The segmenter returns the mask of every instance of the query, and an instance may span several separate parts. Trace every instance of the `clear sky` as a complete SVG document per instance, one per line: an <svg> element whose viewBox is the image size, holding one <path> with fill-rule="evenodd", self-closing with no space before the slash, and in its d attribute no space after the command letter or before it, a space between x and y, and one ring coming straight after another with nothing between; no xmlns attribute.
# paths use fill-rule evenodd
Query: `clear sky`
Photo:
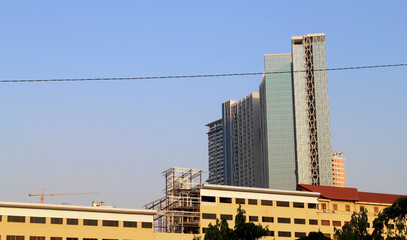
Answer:
<svg viewBox="0 0 407 240"><path fill-rule="evenodd" d="M0 8L0 79L26 79L124 77L263 72L263 54L289 53L291 36L325 32L328 68L407 63L406 1L121 1L33 1L1 0ZM147 203L163 196L164 180L160 173L171 166L207 169L207 145L206 124L221 117L221 103L230 99L240 99L257 90L262 76L242 76L225 78L84 82L0 83L0 201L39 202L39 198L29 198L27 193L39 193L43 187L50 193L101 192L97 195L48 197L45 202L88 205L94 200L102 200L118 207L139 208ZM345 151L347 185L363 191L403 194L407 194L407 67L381 69L338 71L328 71L332 141L332 149Z"/></svg>

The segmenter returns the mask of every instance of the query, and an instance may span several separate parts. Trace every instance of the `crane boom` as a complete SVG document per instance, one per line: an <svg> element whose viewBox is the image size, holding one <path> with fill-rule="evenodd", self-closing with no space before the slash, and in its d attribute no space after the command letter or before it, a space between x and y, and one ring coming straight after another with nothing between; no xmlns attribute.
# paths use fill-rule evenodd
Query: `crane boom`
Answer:
<svg viewBox="0 0 407 240"><path fill-rule="evenodd" d="M46 189L42 189L41 194L35 194L29 193L28 195L29 197L36 196L41 196L41 203L44 203L44 198L45 196L49 196L66 195L76 195L93 194L99 194L99 192L92 192L76 193L44 193Z"/></svg>

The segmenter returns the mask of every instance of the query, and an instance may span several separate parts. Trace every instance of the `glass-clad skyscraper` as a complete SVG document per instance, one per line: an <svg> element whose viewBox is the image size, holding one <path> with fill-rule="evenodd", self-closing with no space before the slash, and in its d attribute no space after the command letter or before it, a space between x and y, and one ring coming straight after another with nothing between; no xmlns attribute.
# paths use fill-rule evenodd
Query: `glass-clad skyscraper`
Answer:
<svg viewBox="0 0 407 240"><path fill-rule="evenodd" d="M329 111L325 48L325 34L310 34L304 36L292 37L292 54L285 54L265 55L265 71L260 88L261 114L261 127L262 137L261 160L263 168L263 187L279 189L288 189L295 190L297 183L332 186L332 173L330 152L331 145Z"/></svg>

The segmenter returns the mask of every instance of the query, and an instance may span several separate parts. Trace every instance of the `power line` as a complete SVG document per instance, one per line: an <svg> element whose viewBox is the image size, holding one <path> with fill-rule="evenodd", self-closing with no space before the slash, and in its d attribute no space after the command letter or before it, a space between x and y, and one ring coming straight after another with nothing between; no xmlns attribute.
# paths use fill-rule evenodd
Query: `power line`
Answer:
<svg viewBox="0 0 407 240"><path fill-rule="evenodd" d="M0 83L14 83L37 82L64 82L87 81L108 81L131 80L144 80L167 79L195 78L227 77L234 76L248 76L253 75L272 74L276 74L291 73L291 71L279 71L275 72L263 72L241 73L212 74L194 75L186 75L164 76L135 77L117 78L112 77L106 78L79 78L57 79L31 79L8 80L0 80ZM380 68L399 67L403 67L407 66L407 64L392 64L388 65L374 65L368 66L346 67L337 68L317 69L313 71L339 71L348 70L365 69ZM304 71L292 71L295 72L306 72Z"/></svg>

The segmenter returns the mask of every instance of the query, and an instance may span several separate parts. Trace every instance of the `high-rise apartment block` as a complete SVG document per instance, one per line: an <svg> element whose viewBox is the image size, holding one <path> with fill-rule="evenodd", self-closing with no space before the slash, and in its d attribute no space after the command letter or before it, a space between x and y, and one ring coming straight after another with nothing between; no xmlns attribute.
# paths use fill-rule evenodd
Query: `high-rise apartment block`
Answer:
<svg viewBox="0 0 407 240"><path fill-rule="evenodd" d="M224 181L223 150L223 136L222 123L222 119L217 120L206 125L208 128L208 145L209 167L209 174L208 183L213 184L224 185Z"/></svg>
<svg viewBox="0 0 407 240"><path fill-rule="evenodd" d="M331 142L327 77L326 70L325 34L309 34L304 36L292 37L291 42L292 52L285 54L265 54L265 68L262 81L259 88L259 94L254 93L239 101L230 101L223 103L222 110L224 180L226 185L247 186L252 186L277 189L294 190L298 184L305 184L333 186L332 171ZM248 107L249 99L252 104Z"/></svg>
<svg viewBox="0 0 407 240"><path fill-rule="evenodd" d="M226 185L257 187L261 186L261 166L258 160L260 157L260 118L260 102L259 93L253 92L246 97L238 101L231 100L222 104L222 117L223 135L224 163L225 171L224 180Z"/></svg>
<svg viewBox="0 0 407 240"><path fill-rule="evenodd" d="M333 186L340 187L346 187L345 172L344 162L345 160L343 151L338 151L332 150L331 152L332 162Z"/></svg>

